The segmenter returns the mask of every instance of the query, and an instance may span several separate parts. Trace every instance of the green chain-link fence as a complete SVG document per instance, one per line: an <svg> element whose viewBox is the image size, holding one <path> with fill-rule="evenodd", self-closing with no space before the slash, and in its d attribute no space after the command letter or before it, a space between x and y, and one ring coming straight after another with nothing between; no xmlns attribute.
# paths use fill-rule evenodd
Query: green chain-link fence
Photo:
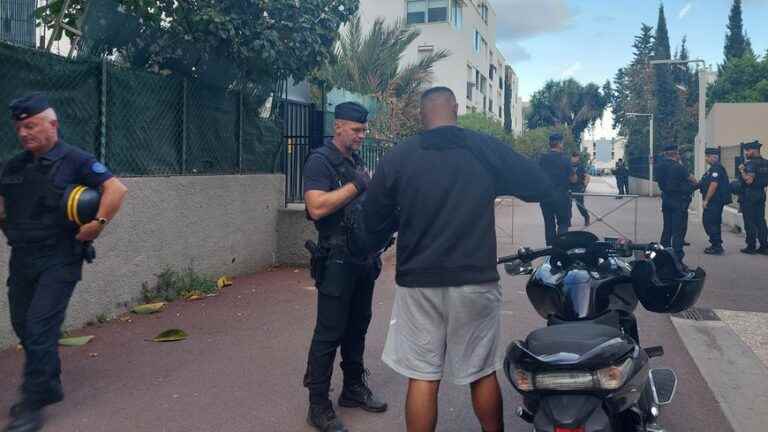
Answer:
<svg viewBox="0 0 768 432"><path fill-rule="evenodd" d="M280 128L273 122L261 117L261 106L240 93L207 86L196 81L164 76L125 68L106 62L69 60L53 55L0 43L0 101L7 102L29 91L46 91L59 116L61 135L65 141L83 148L105 161L116 174L124 176L151 176L274 172L280 155L282 134ZM0 159L5 160L20 150L9 115L0 115Z"/></svg>

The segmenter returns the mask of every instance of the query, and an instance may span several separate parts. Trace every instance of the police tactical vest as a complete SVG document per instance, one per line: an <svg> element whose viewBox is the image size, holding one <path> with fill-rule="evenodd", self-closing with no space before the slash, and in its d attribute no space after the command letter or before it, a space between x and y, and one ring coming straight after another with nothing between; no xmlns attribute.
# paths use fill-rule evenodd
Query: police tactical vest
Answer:
<svg viewBox="0 0 768 432"><path fill-rule="evenodd" d="M315 221L315 225L318 232L320 245L345 254L349 254L348 240L350 231L353 227L354 221L359 215L365 194L360 194L341 210L324 218L319 221ZM348 172L353 169L340 153L325 145L312 152L321 156L331 168L336 178L336 185L335 190L342 187L353 178L353 173ZM363 161L358 155L353 153L352 157L356 167L362 165Z"/></svg>
<svg viewBox="0 0 768 432"><path fill-rule="evenodd" d="M766 199L766 195L765 188L768 187L768 160L761 157L750 159L747 163L754 165L755 179L751 185L745 185L745 189L744 196L746 201L750 203L763 203Z"/></svg>
<svg viewBox="0 0 768 432"><path fill-rule="evenodd" d="M0 182L4 191L4 202L6 214L6 236L10 247L51 245L62 239L75 236L76 231L64 224L60 203L64 191L54 185L54 177L64 157L54 161L42 159L28 164L23 157L17 157L8 162L0 178Z"/></svg>

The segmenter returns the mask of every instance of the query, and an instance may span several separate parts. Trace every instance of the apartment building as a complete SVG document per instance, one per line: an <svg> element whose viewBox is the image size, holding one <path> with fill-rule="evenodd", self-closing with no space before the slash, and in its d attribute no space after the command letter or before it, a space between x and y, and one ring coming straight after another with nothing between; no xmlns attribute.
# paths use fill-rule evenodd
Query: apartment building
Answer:
<svg viewBox="0 0 768 432"><path fill-rule="evenodd" d="M402 20L420 30L421 34L404 55L403 61L407 63L416 62L421 57L437 50L446 49L451 52L451 56L435 65L434 84L451 88L459 99L460 114L471 112L483 112L500 122L504 123L505 76L511 68L507 64L506 59L496 46L496 15L488 0L361 0L360 13L364 31L369 30L376 18L383 18L388 22ZM513 118L516 109L522 112L519 106L517 76L511 71L515 80L510 99Z"/></svg>

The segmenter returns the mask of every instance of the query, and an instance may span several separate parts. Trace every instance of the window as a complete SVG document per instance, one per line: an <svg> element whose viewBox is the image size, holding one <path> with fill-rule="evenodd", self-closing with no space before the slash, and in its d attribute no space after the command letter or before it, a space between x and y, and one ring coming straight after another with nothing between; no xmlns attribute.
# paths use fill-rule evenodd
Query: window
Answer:
<svg viewBox="0 0 768 432"><path fill-rule="evenodd" d="M499 108L499 117L502 118L503 116L503 110L501 106Z"/></svg>
<svg viewBox="0 0 768 432"><path fill-rule="evenodd" d="M448 22L448 0L428 0L428 22Z"/></svg>
<svg viewBox="0 0 768 432"><path fill-rule="evenodd" d="M481 37L479 31L475 30L474 37L474 49L476 53L480 53L481 41Z"/></svg>
<svg viewBox="0 0 768 432"><path fill-rule="evenodd" d="M459 0L451 0L451 24L457 29L461 29L463 21L463 10Z"/></svg>
<svg viewBox="0 0 768 432"><path fill-rule="evenodd" d="M488 4L483 3L480 7L480 10L481 16L483 20L487 25L488 22L488 17L489 9L487 5Z"/></svg>
<svg viewBox="0 0 768 432"><path fill-rule="evenodd" d="M491 65L489 69L489 80L493 81L494 79L496 68L494 65Z"/></svg>
<svg viewBox="0 0 768 432"><path fill-rule="evenodd" d="M475 70L475 83L476 89L480 90L480 74L478 70Z"/></svg>
<svg viewBox="0 0 768 432"><path fill-rule="evenodd" d="M407 23L409 24L426 23L426 10L427 0L408 0L407 13Z"/></svg>
<svg viewBox="0 0 768 432"><path fill-rule="evenodd" d="M491 98L489 101L488 111L492 113L493 113L493 101Z"/></svg>
<svg viewBox="0 0 768 432"><path fill-rule="evenodd" d="M408 0L407 11L407 24L418 24L430 22L448 22L448 6L449 0Z"/></svg>
<svg viewBox="0 0 768 432"><path fill-rule="evenodd" d="M480 90L481 94L486 95L487 93L486 88L487 90L487 78L481 75L480 78Z"/></svg>

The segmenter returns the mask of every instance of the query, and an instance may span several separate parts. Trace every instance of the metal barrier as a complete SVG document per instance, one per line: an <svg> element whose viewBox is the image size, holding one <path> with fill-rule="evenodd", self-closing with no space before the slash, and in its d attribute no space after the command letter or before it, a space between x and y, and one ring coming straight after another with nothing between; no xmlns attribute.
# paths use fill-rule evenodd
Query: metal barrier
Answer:
<svg viewBox="0 0 768 432"><path fill-rule="evenodd" d="M611 215L630 204L634 204L634 226L633 241L638 242L638 219L639 209L638 207L640 195L601 194L599 193L571 193L571 196L592 197L608 197L616 199L617 198L628 198L628 200L621 203L614 208L604 213L600 214L587 208L577 201L576 202L577 206L586 211L590 216L595 217L590 226L596 223L601 223L617 234L622 238L628 238L628 236L611 224L606 221L606 218Z"/></svg>

